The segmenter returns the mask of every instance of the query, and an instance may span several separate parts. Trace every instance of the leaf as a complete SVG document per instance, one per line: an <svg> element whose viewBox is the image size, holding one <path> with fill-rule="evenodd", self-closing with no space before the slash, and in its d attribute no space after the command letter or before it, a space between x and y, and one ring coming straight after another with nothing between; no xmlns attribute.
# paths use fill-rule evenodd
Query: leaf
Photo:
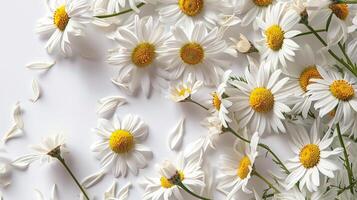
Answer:
<svg viewBox="0 0 357 200"><path fill-rule="evenodd" d="M32 99L29 100L32 101L34 103L40 98L41 92L38 82L36 79L33 79L32 84L33 95Z"/></svg>
<svg viewBox="0 0 357 200"><path fill-rule="evenodd" d="M108 96L110 97L106 97L99 100L99 104L97 109L97 113L98 115L102 115L108 113L109 113L113 114L118 106L125 105L123 104L127 103L126 99L124 97L116 96Z"/></svg>
<svg viewBox="0 0 357 200"><path fill-rule="evenodd" d="M14 107L13 112L13 120L16 125L19 129L23 129L24 127L24 123L22 117L22 113L21 108L19 102L17 102Z"/></svg>
<svg viewBox="0 0 357 200"><path fill-rule="evenodd" d="M23 131L22 130L18 128L17 124L13 124L11 128L5 133L2 139L2 142L5 143L10 139L17 137L21 135L22 135Z"/></svg>
<svg viewBox="0 0 357 200"><path fill-rule="evenodd" d="M104 177L105 173L105 171L104 170L100 170L100 171L91 175L90 175L83 180L82 182L82 186L86 188L89 188L96 184Z"/></svg>
<svg viewBox="0 0 357 200"><path fill-rule="evenodd" d="M168 141L169 148L172 150L177 149L180 144L182 143L184 130L184 123L185 119L183 118L182 118L173 129L171 133L169 134Z"/></svg>
<svg viewBox="0 0 357 200"><path fill-rule="evenodd" d="M40 61L38 62L33 62L26 65L26 68L34 70L47 70L53 67L56 63L55 61L44 62L40 62Z"/></svg>

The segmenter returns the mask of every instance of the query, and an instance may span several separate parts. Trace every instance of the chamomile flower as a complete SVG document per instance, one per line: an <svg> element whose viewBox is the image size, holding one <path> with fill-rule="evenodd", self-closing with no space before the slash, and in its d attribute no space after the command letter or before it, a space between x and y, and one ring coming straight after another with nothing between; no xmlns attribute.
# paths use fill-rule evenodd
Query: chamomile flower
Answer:
<svg viewBox="0 0 357 200"><path fill-rule="evenodd" d="M166 70L170 72L170 76L169 78L174 80L182 78L186 79L191 72L193 80L198 80L203 81L205 85L217 84L219 80L219 75L223 73L222 67L226 67L227 63L224 57L229 55L226 52L226 44L220 35L217 27L210 31L201 23L191 24L184 27L180 26L177 26L172 29L173 39L167 42L166 42L164 50L160 56L160 60L169 64Z"/></svg>
<svg viewBox="0 0 357 200"><path fill-rule="evenodd" d="M79 1L71 0L62 0L58 1L46 1L48 7L50 12L49 16L48 16L39 20L36 28L36 32L41 35L51 35L49 39L46 44L46 48L49 54L56 50L60 50L64 55L68 56L72 55L72 50L70 40L70 36L82 36L84 35L83 31L85 24L90 23L91 18L88 13L90 7L85 0L77 0Z"/></svg>
<svg viewBox="0 0 357 200"><path fill-rule="evenodd" d="M286 188L289 190L298 182L301 191L305 186L310 192L317 191L322 182L320 179L320 173L330 178L334 178L334 172L340 168L338 164L338 155L342 152L342 148L336 148L331 151L331 145L334 139L334 136L330 136L329 132L324 132L319 119L317 119L312 126L309 134L303 126L289 124L288 127L291 138L290 146L295 156L287 161L286 167L292 172L287 177L285 181ZM324 134L322 138L319 137Z"/></svg>
<svg viewBox="0 0 357 200"><path fill-rule="evenodd" d="M315 102L314 106L319 112L320 117L324 116L335 109L335 121L340 121L344 124L348 124L353 116L356 111L357 113L357 96L355 95L357 92L356 80L347 73L343 74L337 71L332 68L326 69L322 67L317 67L318 71L323 79L311 79L312 83L307 86L308 94L311 95L310 99Z"/></svg>
<svg viewBox="0 0 357 200"><path fill-rule="evenodd" d="M297 30L294 30L294 26L300 21L300 15L293 10L289 10L285 12L286 7L285 6L286 4L279 3L270 8L266 15L266 18L258 18L257 21L258 25L262 31L263 39L257 42L257 47L261 54L261 58L272 65L276 69L280 63L283 67L287 67L286 59L290 61L294 61L295 51L299 49L299 45L293 41L293 37L301 32Z"/></svg>
<svg viewBox="0 0 357 200"><path fill-rule="evenodd" d="M230 199L235 196L240 189L246 193L253 193L246 187L251 177L255 160L258 155L257 147L259 141L259 137L257 131L252 136L250 144L244 143L240 140L236 140L234 147L234 154L230 155L221 155L219 169L218 181L217 189L227 195L226 199ZM245 129L244 135L247 134Z"/></svg>
<svg viewBox="0 0 357 200"><path fill-rule="evenodd" d="M130 75L130 82L127 88L132 92L141 87L145 94L148 96L152 85L156 84L155 86L159 87L161 83L165 80L159 76L164 72L160 72L161 63L157 60L159 50L168 37L168 34L165 33L164 27L160 25L158 21L156 21L151 17L139 19L136 15L133 29L124 28L120 28L115 39L118 43L119 47L110 51L108 62L119 67L119 74L126 74ZM151 78L155 82L152 84Z"/></svg>
<svg viewBox="0 0 357 200"><path fill-rule="evenodd" d="M100 119L98 126L95 130L96 134L100 137L99 141L91 146L92 151L98 153L98 157L104 170L110 171L111 170L115 177L126 176L129 169L134 175L137 175L139 170L145 168L149 159L151 159L152 155L152 151L142 144L145 140L148 134L148 126L137 116L129 114L124 117L121 122L115 115L112 122L105 119Z"/></svg>
<svg viewBox="0 0 357 200"><path fill-rule="evenodd" d="M185 192L179 187L173 184L170 180L173 176L178 176L182 183L188 188L192 191L198 191L205 186L204 179L204 173L201 167L202 161L200 153L197 153L186 155L183 153L179 153L174 163L170 161L165 161L157 166L158 176L154 177L148 177L140 184L145 190L142 200L162 200L167 199L180 200L187 199L183 196Z"/></svg>
<svg viewBox="0 0 357 200"><path fill-rule="evenodd" d="M223 132L223 127L224 129L222 122L218 116L217 113L213 113L213 114L207 117L203 120L201 124L207 129L207 135L203 137L203 140L202 147L205 151L208 147L208 146L214 149L215 149L216 144L218 139Z"/></svg>
<svg viewBox="0 0 357 200"><path fill-rule="evenodd" d="M284 89L289 78L281 76L282 72L281 70L277 70L272 73L270 71L270 67L264 63L263 62L259 68L251 64L250 69L246 69L245 74L245 78L247 82L236 80L230 81L230 83L233 87L226 90L229 97L228 100L234 104L230 107L230 111L235 112L236 119L239 123L238 126L242 128L247 126L249 131L257 131L261 134L266 133L273 133L286 132L285 128L282 122L285 118L283 113L290 112L290 108L285 103L286 98L291 94Z"/></svg>
<svg viewBox="0 0 357 200"><path fill-rule="evenodd" d="M174 101L176 102L180 102L185 100L198 91L198 90L202 85L203 84L202 81L194 81L192 80L192 76L193 75L189 74L187 80L174 84L171 85L169 89L169 93L168 97Z"/></svg>
<svg viewBox="0 0 357 200"><path fill-rule="evenodd" d="M206 27L212 28L217 25L220 19L219 16L228 8L228 4L224 1L218 0L161 0L158 8L159 16L160 21L166 24L179 24L184 25L188 23L197 22L202 22Z"/></svg>

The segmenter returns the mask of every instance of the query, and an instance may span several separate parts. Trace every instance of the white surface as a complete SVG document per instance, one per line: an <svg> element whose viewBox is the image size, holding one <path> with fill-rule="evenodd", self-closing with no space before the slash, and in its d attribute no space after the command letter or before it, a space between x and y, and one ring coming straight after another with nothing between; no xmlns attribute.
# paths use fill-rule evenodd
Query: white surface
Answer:
<svg viewBox="0 0 357 200"><path fill-rule="evenodd" d="M99 161L95 159L89 147L97 139L91 129L96 126L97 117L95 111L98 99L111 95L125 95L109 81L114 74L113 69L104 62L108 48L112 46L101 31L96 29L92 26L88 27L89 37L83 44L90 46L97 56L93 60L88 60L77 57L73 59L57 59L57 64L47 72L42 73L26 69L24 65L36 61L45 61L50 58L44 50L45 41L41 40L33 31L36 21L44 15L46 11L44 1L34 0L27 1L19 0L3 1L0 16L1 31L0 36L0 53L1 57L0 90L1 94L0 105L0 133L5 133L11 125L11 111L14 104L19 100L24 111L25 136L9 141L6 146L9 155L13 158L31 152L27 145L39 143L43 136L60 131L66 135L67 146L70 152L66 159L74 173L80 180L99 169ZM162 94L154 92L148 100L141 93L136 97L128 97L129 104L119 108L117 114L121 116L130 113L139 115L148 125L150 130L146 145L153 150L154 158L146 169L140 171L139 176L130 175L117 180L120 187L129 181L134 184L130 192L130 200L140 200L144 191L139 187L138 182L144 175L155 176L154 165L162 160L175 157L176 153L169 150L166 137L182 116L186 116L186 129L184 138L183 147L207 131L199 125L207 113L194 105L184 104L176 104L164 98ZM30 199L35 199L34 189L39 189L49 198L51 186L56 182L61 199L69 200L78 199L79 190L57 161L47 165L34 164L26 171L14 171L12 175L12 183L7 189L1 189L4 194L5 200ZM223 135L217 151L205 159L216 170L218 154L231 149L232 139L231 135ZM114 178L110 173L98 184L88 190L89 195L102 199L104 191L110 186ZM278 154L289 153L288 146L284 144L285 136L268 136L264 138ZM31 83L33 78L38 79L42 92L41 98L34 104L28 100L32 95ZM259 158L257 165L258 169L266 170L272 168L273 165L269 159ZM253 184L258 184L264 187L262 183L254 178ZM199 98L204 100L209 97L207 93ZM215 199L223 199L217 192ZM235 71L240 71L238 66L234 66ZM243 63L239 59L236 63ZM238 32L234 35L238 38Z"/></svg>

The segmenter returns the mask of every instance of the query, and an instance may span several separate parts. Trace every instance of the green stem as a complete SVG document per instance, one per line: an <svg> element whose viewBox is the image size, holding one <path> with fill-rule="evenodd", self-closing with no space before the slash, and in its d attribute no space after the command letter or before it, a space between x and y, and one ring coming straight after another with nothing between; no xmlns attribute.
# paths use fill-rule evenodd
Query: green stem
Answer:
<svg viewBox="0 0 357 200"><path fill-rule="evenodd" d="M271 188L275 190L275 192L280 193L280 191L269 181L263 176L260 174L255 170L253 170L252 173L252 175L254 175L258 177L262 180Z"/></svg>
<svg viewBox="0 0 357 200"><path fill-rule="evenodd" d="M349 158L346 147L344 143L340 129L339 123L338 122L336 126L337 130L338 136L340 144L343 149L344 155L345 167L347 171L349 180L349 184L352 185L354 179L353 175L353 171L352 171L350 163ZM353 188L350 188L351 193L353 194L354 192Z"/></svg>
<svg viewBox="0 0 357 200"><path fill-rule="evenodd" d="M295 35L294 38L301 36L312 34L314 33L311 31L308 32L306 32ZM323 29L318 29L320 30L316 30L316 32L324 32L327 30Z"/></svg>
<svg viewBox="0 0 357 200"><path fill-rule="evenodd" d="M126 10L125 10L117 13L105 15L94 16L94 17L103 19L104 18L108 18L117 16L125 14L133 11L133 9L131 8ZM135 6L138 8L139 8L143 6L144 4L145 6L145 3L141 3Z"/></svg>
<svg viewBox="0 0 357 200"><path fill-rule="evenodd" d="M193 103L197 105L206 110L208 110L210 109L201 104L191 99L193 98L190 97L181 102L188 102Z"/></svg>
<svg viewBox="0 0 357 200"><path fill-rule="evenodd" d="M200 196L196 194L190 190L180 181L181 182L177 183L177 187L178 186L184 190L191 195L199 199L204 200L209 200L211 199Z"/></svg>
<svg viewBox="0 0 357 200"><path fill-rule="evenodd" d="M347 190L353 189L353 188L357 183L357 181L354 181L353 183L348 186L345 187L340 189L337 194L338 195L340 195L341 194Z"/></svg>
<svg viewBox="0 0 357 200"><path fill-rule="evenodd" d="M336 3L343 4L357 4L357 1L340 1Z"/></svg>

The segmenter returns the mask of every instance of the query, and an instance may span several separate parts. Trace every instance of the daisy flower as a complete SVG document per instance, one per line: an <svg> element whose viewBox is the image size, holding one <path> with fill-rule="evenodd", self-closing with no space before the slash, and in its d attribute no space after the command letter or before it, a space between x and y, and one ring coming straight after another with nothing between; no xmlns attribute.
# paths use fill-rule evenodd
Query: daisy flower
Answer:
<svg viewBox="0 0 357 200"><path fill-rule="evenodd" d="M50 12L49 16L46 17L39 20L36 28L36 32L41 35L51 35L46 45L47 53L51 53L56 50L60 50L64 55L68 56L72 55L72 50L70 40L70 36L82 36L84 35L83 31L85 24L90 23L91 18L88 13L90 7L85 0L60 0L58 1L46 1L48 7Z"/></svg>
<svg viewBox="0 0 357 200"><path fill-rule="evenodd" d="M198 80L203 81L205 85L217 84L219 80L219 75L224 73L223 72L222 68L228 64L224 57L230 54L225 52L227 47L226 44L220 35L217 27L210 31L201 23L191 24L184 27L180 26L177 26L172 29L173 39L167 42L160 58L164 62L169 63L166 70L170 72L170 77L168 78L175 80L181 78L186 79L191 72L193 80Z"/></svg>
<svg viewBox="0 0 357 200"><path fill-rule="evenodd" d="M331 145L334 139L334 136L330 136L329 132L324 133L321 126L319 118L317 119L312 126L309 135L304 126L294 125L288 125L288 130L289 128L291 139L290 146L295 155L294 157L288 160L286 165L290 172L285 181L286 188L289 190L298 182L301 191L305 185L310 192L317 191L322 181L320 181L320 173L330 178L334 178L334 172L340 168L338 165L338 155L342 152L342 148L331 149ZM324 135L320 140L320 135L324 134Z"/></svg>
<svg viewBox="0 0 357 200"><path fill-rule="evenodd" d="M183 195L185 192L178 186L173 184L170 180L174 177L179 178L182 183L188 188L192 191L198 191L205 186L204 179L204 173L201 168L202 161L200 153L197 153L186 155L182 152L178 154L176 159L174 163L170 161L165 161L160 165L156 167L158 171L159 176L155 177L147 178L140 184L145 190L143 200L162 200L166 199L181 200L186 199Z"/></svg>
<svg viewBox="0 0 357 200"><path fill-rule="evenodd" d="M179 24L184 25L188 23L196 22L200 22L207 26L207 27L212 28L216 26L220 20L220 16L229 6L225 1L217 0L161 0L158 9L159 17L160 21L166 24Z"/></svg>
<svg viewBox="0 0 357 200"><path fill-rule="evenodd" d="M131 93L139 87L141 87L145 94L148 96L150 92L151 84L152 86L151 79L154 79L159 86L160 82L164 82L163 78L158 77L164 72L160 72L161 65L157 59L160 49L168 36L165 32L164 27L160 25L158 21L156 21L151 17L140 19L136 15L133 29L124 28L120 28L115 39L118 43L119 47L110 51L108 62L119 67L119 74L130 75L130 82L128 86Z"/></svg>
<svg viewBox="0 0 357 200"><path fill-rule="evenodd" d="M187 80L180 82L181 83L172 84L169 89L169 93L168 97L175 102L180 102L185 100L198 91L198 90L202 85L203 84L202 81L193 81L192 76L193 75L189 74Z"/></svg>
<svg viewBox="0 0 357 200"><path fill-rule="evenodd" d="M124 117L121 122L115 115L112 122L105 119L100 119L98 126L94 131L100 137L99 141L91 146L92 151L98 153L98 159L100 159L101 164L105 170L112 171L115 177L126 176L128 169L135 175L137 175L139 170L145 168L149 159L153 156L151 150L146 147L142 144L145 140L148 134L148 126L137 116L129 114Z"/></svg>
<svg viewBox="0 0 357 200"><path fill-rule="evenodd" d="M257 149L259 138L257 131L252 136L250 144L244 143L240 140L236 140L234 147L234 154L230 155L221 155L220 158L219 172L217 189L227 195L226 199L230 199L237 194L238 190L242 189L246 193L253 193L246 187L251 177L255 160L258 155ZM248 135L245 129L244 131L244 135Z"/></svg>
<svg viewBox="0 0 357 200"><path fill-rule="evenodd" d="M300 15L293 10L289 10L285 12L286 9L285 4L279 3L270 8L266 15L266 18L258 18L257 21L258 25L262 31L263 39L257 42L259 51L261 54L261 58L272 65L275 69L280 64L285 67L287 66L286 59L293 62L294 61L295 51L299 49L299 45L291 39L301 32L297 30L294 30L294 26L300 21Z"/></svg>
<svg viewBox="0 0 357 200"><path fill-rule="evenodd" d="M357 92L356 80L350 75L348 73L342 74L338 72L332 68L329 68L328 71L321 67L317 67L318 70L323 79L311 79L312 83L307 86L308 94L311 95L310 99L315 102L314 106L319 112L320 117L322 117L336 109L334 116L335 117L334 121L340 121L344 124L348 124L357 110L357 96L355 95Z"/></svg>
<svg viewBox="0 0 357 200"><path fill-rule="evenodd" d="M297 62L299 64L293 64L289 65L286 69L286 73L289 78L288 87L290 92L293 93L293 97L296 99L293 107L291 113L297 114L301 113L304 118L307 118L308 113L312 104L310 97L307 92L307 87L311 82L312 79L321 79L322 77L317 69L314 54L310 46L307 45L299 51L300 55L301 55L301 59Z"/></svg>
<svg viewBox="0 0 357 200"><path fill-rule="evenodd" d="M282 122L285 118L283 114L292 110L285 104L286 98L290 95L289 91L285 90L284 89L289 78L281 76L282 72L281 70L277 70L272 73L270 71L270 67L264 66L267 65L263 62L259 68L251 64L250 69L246 69L245 74L245 78L247 82L236 80L230 81L230 84L234 87L225 89L229 98L227 99L234 104L230 107L230 112L235 112L237 121L239 122L238 126L242 128L246 127L251 131L257 131L261 134L275 132L275 133L286 132L285 128Z"/></svg>
<svg viewBox="0 0 357 200"><path fill-rule="evenodd" d="M216 144L221 134L223 134L223 127L224 129L222 122L218 116L217 113L213 113L213 114L207 117L201 122L202 126L206 128L208 130L208 134L202 138L203 143L201 145L203 150L205 151L208 147L209 146L213 149L215 149Z"/></svg>

